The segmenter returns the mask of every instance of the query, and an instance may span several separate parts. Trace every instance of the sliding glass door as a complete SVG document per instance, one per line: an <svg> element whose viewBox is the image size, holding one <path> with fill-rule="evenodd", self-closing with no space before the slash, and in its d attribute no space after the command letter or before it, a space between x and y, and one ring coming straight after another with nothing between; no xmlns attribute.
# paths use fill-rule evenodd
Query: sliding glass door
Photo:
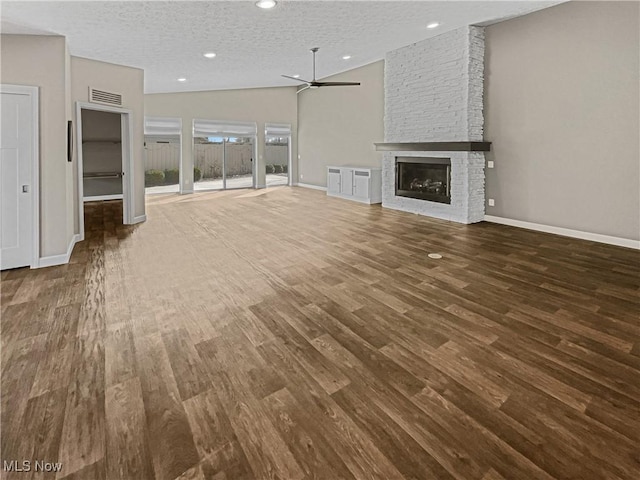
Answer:
<svg viewBox="0 0 640 480"><path fill-rule="evenodd" d="M225 188L229 189L236 188L254 188L254 182L254 139L251 137L226 137L224 144L224 176Z"/></svg>
<svg viewBox="0 0 640 480"><path fill-rule="evenodd" d="M224 161L225 137L194 137L194 190L205 190L224 189Z"/></svg>
<svg viewBox="0 0 640 480"><path fill-rule="evenodd" d="M219 122L208 120L194 120L194 190L200 191L205 190L247 188L255 188L255 164L256 124L244 123Z"/></svg>

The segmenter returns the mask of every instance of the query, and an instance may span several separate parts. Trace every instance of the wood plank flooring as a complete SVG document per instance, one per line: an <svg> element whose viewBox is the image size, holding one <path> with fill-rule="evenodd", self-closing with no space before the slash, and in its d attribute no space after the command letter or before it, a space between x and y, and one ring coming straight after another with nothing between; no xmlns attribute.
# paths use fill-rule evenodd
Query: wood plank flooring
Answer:
<svg viewBox="0 0 640 480"><path fill-rule="evenodd" d="M2 460L62 462L61 472L2 472L2 478L113 479L282 479L456 479L460 480L539 479L640 479L640 252L487 223L466 226L327 197L320 191L283 187L260 191L234 191L148 197L148 222L132 227L121 225L121 203L107 202L86 205L86 240L76 246L69 265L34 270L22 269L2 272ZM426 257L432 251L444 255L439 261Z"/></svg>

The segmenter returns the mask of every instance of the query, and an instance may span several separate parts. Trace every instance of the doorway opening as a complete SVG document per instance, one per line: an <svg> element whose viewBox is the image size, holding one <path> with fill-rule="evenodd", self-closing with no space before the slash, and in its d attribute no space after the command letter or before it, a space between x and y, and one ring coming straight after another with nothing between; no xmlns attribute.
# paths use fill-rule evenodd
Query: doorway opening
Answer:
<svg viewBox="0 0 640 480"><path fill-rule="evenodd" d="M89 103L77 102L78 185L79 213L78 217L80 241L85 239L85 203L111 201L122 202L122 224L131 224L133 216L132 194L133 190L131 131L131 111L118 108Z"/></svg>

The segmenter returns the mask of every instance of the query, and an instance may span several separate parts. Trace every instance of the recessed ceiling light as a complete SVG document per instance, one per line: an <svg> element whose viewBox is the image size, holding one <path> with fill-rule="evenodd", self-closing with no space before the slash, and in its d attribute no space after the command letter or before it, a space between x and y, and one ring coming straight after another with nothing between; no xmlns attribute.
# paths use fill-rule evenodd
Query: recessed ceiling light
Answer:
<svg viewBox="0 0 640 480"><path fill-rule="evenodd" d="M276 6L277 2L274 0L259 0L254 4L258 7L264 9L270 9Z"/></svg>
<svg viewBox="0 0 640 480"><path fill-rule="evenodd" d="M204 53L203 56L207 58L212 58L216 57L216 53L210 52L206 53Z"/></svg>
<svg viewBox="0 0 640 480"><path fill-rule="evenodd" d="M434 22L427 25L427 27L428 29L432 29L438 27L440 24L438 22Z"/></svg>
<svg viewBox="0 0 640 480"><path fill-rule="evenodd" d="M293 78L298 78L301 76L298 74L294 75L293 74Z"/></svg>
<svg viewBox="0 0 640 480"><path fill-rule="evenodd" d="M344 60L348 60L352 58L351 55L345 55L341 58Z"/></svg>
<svg viewBox="0 0 640 480"><path fill-rule="evenodd" d="M176 80L180 82L185 82L187 79L183 77L179 78Z"/></svg>

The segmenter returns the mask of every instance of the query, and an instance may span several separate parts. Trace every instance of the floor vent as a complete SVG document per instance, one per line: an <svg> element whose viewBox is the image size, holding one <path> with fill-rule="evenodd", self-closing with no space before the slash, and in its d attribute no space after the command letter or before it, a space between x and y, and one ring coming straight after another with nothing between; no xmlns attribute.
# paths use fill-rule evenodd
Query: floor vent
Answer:
<svg viewBox="0 0 640 480"><path fill-rule="evenodd" d="M118 93L104 91L89 86L89 102L96 103L105 105L118 106L122 107L122 95Z"/></svg>

